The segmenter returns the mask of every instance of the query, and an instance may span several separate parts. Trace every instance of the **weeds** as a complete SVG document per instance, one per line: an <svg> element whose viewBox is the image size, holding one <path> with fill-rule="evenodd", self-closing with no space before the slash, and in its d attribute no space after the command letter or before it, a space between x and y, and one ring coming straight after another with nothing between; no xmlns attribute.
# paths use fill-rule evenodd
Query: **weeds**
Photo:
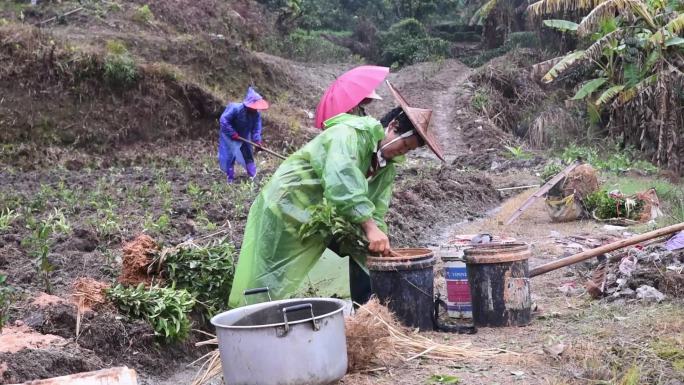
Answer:
<svg viewBox="0 0 684 385"><path fill-rule="evenodd" d="M548 181L562 171L564 168L561 164L554 162L552 163L548 163L544 168L540 176L543 182L544 183L549 182Z"/></svg>
<svg viewBox="0 0 684 385"><path fill-rule="evenodd" d="M475 92L471 99L471 105L475 110L480 111L485 111L490 104L489 95L484 89L478 88Z"/></svg>
<svg viewBox="0 0 684 385"><path fill-rule="evenodd" d="M448 375L433 375L428 378L427 384L459 384L461 381L459 377Z"/></svg>
<svg viewBox="0 0 684 385"><path fill-rule="evenodd" d="M209 318L220 311L226 309L228 305L228 297L233 283L234 269L235 249L233 245L225 240L221 240L204 247L194 246L181 248L166 255L164 260L165 274L172 283L172 286L186 290L196 296L197 302L205 309L202 313Z"/></svg>
<svg viewBox="0 0 684 385"><path fill-rule="evenodd" d="M138 319L143 319L151 325L155 332L156 336L163 339L167 342L174 342L181 341L187 337L190 329L190 321L188 316L195 304L195 298L185 290L176 290L172 288L152 287L148 289L142 284L134 288L127 288L119 284L106 292L108 298L117 306L119 310L131 317Z"/></svg>
<svg viewBox="0 0 684 385"><path fill-rule="evenodd" d="M19 217L19 214L16 213L12 210L8 208L4 209L6 210L0 211L0 232L6 231L9 228L13 221Z"/></svg>
<svg viewBox="0 0 684 385"><path fill-rule="evenodd" d="M620 380L618 384L621 385L637 385L641 384L641 368L635 365L635 366L630 367L623 377Z"/></svg>
<svg viewBox="0 0 684 385"><path fill-rule="evenodd" d="M134 59L128 52L123 43L115 41L111 41L107 43L108 53L104 60L104 79L110 86L114 87L125 88L135 83L138 76L138 70Z"/></svg>
<svg viewBox="0 0 684 385"><path fill-rule="evenodd" d="M524 160L532 158L532 154L524 150L522 146L518 146L514 147L510 146L504 146L508 152L509 156L516 160Z"/></svg>
<svg viewBox="0 0 684 385"><path fill-rule="evenodd" d="M6 283L7 276L0 274L0 332L8 320L9 314L9 310L12 300L13 293L13 289Z"/></svg>
<svg viewBox="0 0 684 385"><path fill-rule="evenodd" d="M149 9L149 5L146 4L139 7L135 10L134 16L133 19L141 23L150 24L154 21L154 15L150 8Z"/></svg>
<svg viewBox="0 0 684 385"><path fill-rule="evenodd" d="M611 151L601 150L591 147L586 147L575 144L571 144L564 149L561 158L567 163L571 163L577 159L581 159L589 163L596 168L607 171L616 172L622 172L634 169L638 169L648 173L653 173L657 171L657 167L648 162L641 160L636 160L636 152L630 148L623 149L616 145Z"/></svg>

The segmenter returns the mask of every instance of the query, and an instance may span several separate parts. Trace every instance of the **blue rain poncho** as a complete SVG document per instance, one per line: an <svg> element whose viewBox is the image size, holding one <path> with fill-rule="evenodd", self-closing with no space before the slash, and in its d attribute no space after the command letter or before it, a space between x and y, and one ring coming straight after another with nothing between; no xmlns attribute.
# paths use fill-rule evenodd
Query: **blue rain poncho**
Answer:
<svg viewBox="0 0 684 385"><path fill-rule="evenodd" d="M231 140L231 137L236 133L241 137L254 142L261 142L262 124L261 114L258 110L256 113L248 113L246 106L264 98L250 87L245 98L242 103L229 103L220 118L220 122L218 153L218 159L221 170L225 173L236 161L244 167L246 167L244 158L241 151L242 146L247 146L250 152L252 147L240 141Z"/></svg>
<svg viewBox="0 0 684 385"><path fill-rule="evenodd" d="M366 177L379 141L384 138L385 132L380 122L370 117L358 117L347 114L341 114L326 121L324 131L281 164L257 197L250 210L228 306L234 308L244 305L243 291L252 288L269 287L273 299L287 298L293 295L331 241L322 236L300 239L299 232L301 226L309 220L310 216L308 209L320 203L324 198L349 220L359 224L373 217L381 229L386 232L387 227L384 221L392 194L392 187L396 174L395 163L404 157L395 158L369 178ZM361 265L365 265L365 256L352 256Z"/></svg>

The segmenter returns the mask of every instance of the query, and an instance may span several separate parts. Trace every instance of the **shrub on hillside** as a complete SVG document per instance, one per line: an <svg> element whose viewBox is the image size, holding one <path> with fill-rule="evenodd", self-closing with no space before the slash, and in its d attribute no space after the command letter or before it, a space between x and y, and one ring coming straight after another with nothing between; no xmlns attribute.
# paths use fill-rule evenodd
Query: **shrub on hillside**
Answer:
<svg viewBox="0 0 684 385"><path fill-rule="evenodd" d="M439 38L434 38L429 36L423 24L415 19L409 18L401 21L391 26L388 31L381 33L381 56L383 64L395 66L400 66L407 65L419 62L443 59L449 55L449 43Z"/></svg>
<svg viewBox="0 0 684 385"><path fill-rule="evenodd" d="M104 60L104 79L110 86L114 87L125 88L133 84L137 80L138 74L137 64L133 58L128 52L123 43L116 41L109 41L107 44L107 53Z"/></svg>
<svg viewBox="0 0 684 385"><path fill-rule="evenodd" d="M348 61L352 55L348 49L330 42L321 36L323 33L334 34L334 32L326 31L306 31L299 29L287 35L282 41L273 40L270 51L290 59L307 62L317 62L328 63L344 61Z"/></svg>

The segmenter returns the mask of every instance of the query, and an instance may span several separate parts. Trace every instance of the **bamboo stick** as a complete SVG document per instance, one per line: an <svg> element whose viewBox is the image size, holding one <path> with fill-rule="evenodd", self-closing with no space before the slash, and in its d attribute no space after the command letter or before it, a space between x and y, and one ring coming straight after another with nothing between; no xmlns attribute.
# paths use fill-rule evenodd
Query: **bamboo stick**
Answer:
<svg viewBox="0 0 684 385"><path fill-rule="evenodd" d="M534 277L570 265L616 250L630 246L655 238L667 235L684 230L684 223L680 223L675 225L670 226L646 233L633 237L615 242L570 256L553 262L536 267L530 271L530 277Z"/></svg>

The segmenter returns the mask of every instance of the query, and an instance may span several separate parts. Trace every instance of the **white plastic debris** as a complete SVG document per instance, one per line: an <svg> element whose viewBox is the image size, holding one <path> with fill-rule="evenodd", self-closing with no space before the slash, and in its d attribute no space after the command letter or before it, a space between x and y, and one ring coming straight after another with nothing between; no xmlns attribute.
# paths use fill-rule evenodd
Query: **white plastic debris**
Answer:
<svg viewBox="0 0 684 385"><path fill-rule="evenodd" d="M632 273L637 269L637 265L638 261L636 257L632 256L626 256L628 257L623 258L620 263L619 268L620 273L626 277L631 277Z"/></svg>
<svg viewBox="0 0 684 385"><path fill-rule="evenodd" d="M637 294L637 298L647 301L654 301L659 303L665 299L666 295L662 293L653 287L647 285L643 285L636 289Z"/></svg>

